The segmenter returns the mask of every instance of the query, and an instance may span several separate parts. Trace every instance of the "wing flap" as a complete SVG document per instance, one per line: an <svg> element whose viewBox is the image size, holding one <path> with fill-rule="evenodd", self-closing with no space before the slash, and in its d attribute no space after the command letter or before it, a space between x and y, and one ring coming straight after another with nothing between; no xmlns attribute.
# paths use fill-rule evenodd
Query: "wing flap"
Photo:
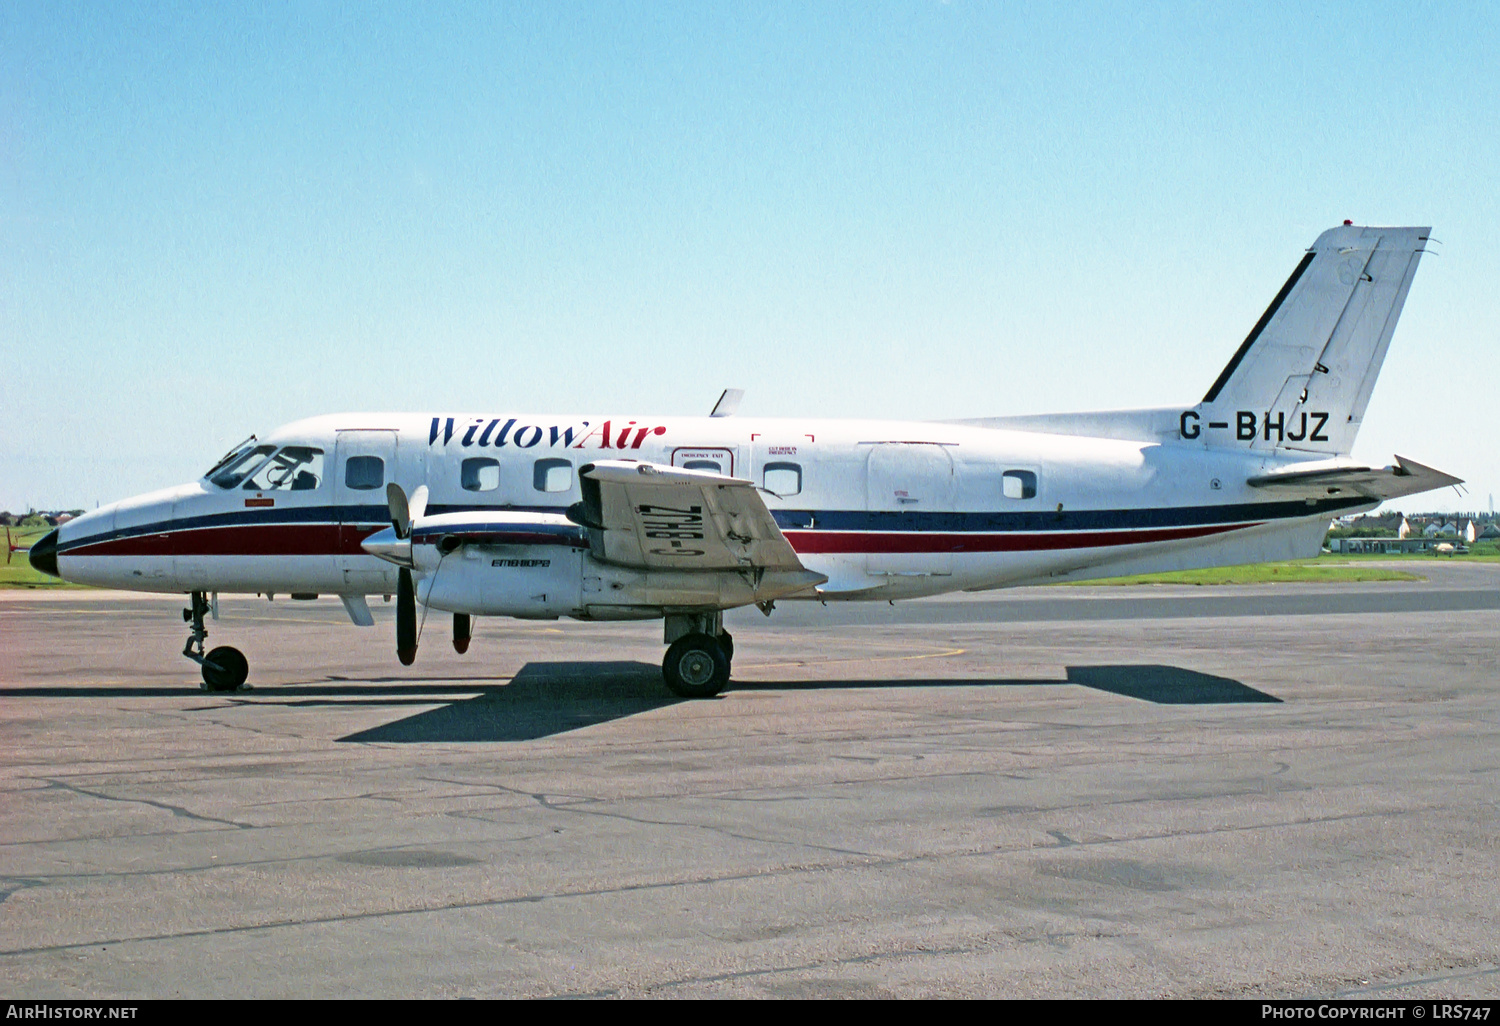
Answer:
<svg viewBox="0 0 1500 1026"><path fill-rule="evenodd" d="M580 477L586 482L583 506L573 518L588 528L596 557L616 565L657 570L805 570L793 549L781 532L752 482L709 472L626 461L600 461L581 468Z"/></svg>
<svg viewBox="0 0 1500 1026"><path fill-rule="evenodd" d="M1374 468L1344 464L1302 464L1248 478L1246 483L1253 487L1271 490L1281 497L1316 499L1338 496L1361 495L1377 501L1395 498L1462 483L1461 479L1396 455L1396 465L1382 468Z"/></svg>

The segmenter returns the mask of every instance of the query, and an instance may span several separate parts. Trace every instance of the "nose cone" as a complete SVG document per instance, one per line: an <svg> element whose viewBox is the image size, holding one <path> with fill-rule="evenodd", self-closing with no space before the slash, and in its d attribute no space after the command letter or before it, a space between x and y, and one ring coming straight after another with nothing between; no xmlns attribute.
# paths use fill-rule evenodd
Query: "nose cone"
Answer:
<svg viewBox="0 0 1500 1026"><path fill-rule="evenodd" d="M412 561L411 542L409 538L405 539L398 538L394 529L388 527L373 534L363 540L360 545L366 552L400 566L411 567Z"/></svg>
<svg viewBox="0 0 1500 1026"><path fill-rule="evenodd" d="M31 546L28 556L31 566L40 572L56 577L60 577L57 560L57 545L59 533L56 528Z"/></svg>

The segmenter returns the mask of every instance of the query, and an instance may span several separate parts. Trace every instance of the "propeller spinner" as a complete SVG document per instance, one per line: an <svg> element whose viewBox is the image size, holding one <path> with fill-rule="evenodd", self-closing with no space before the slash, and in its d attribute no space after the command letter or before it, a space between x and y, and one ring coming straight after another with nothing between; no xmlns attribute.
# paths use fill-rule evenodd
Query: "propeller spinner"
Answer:
<svg viewBox="0 0 1500 1026"><path fill-rule="evenodd" d="M363 540L360 545L366 552L403 567L410 568L414 566L411 549L411 535L416 523L424 516L428 497L428 488L424 485L418 487L409 499L402 488L395 482L386 486L391 529L378 531Z"/></svg>

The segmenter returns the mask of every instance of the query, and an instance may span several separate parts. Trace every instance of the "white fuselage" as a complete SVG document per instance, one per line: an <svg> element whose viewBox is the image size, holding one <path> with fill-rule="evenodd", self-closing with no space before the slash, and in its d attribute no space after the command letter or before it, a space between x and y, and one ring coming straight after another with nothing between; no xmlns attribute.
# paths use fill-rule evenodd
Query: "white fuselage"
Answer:
<svg viewBox="0 0 1500 1026"><path fill-rule="evenodd" d="M1093 437L931 422L424 414L324 416L289 424L255 443L267 451L315 453L291 479L268 471L226 487L208 478L101 507L62 526L56 546L59 571L66 580L131 590L364 595L392 592L397 568L361 549L361 541L390 522L384 485L428 486L428 514L480 511L561 514L580 499L578 468L595 461L629 459L718 471L762 485L764 501L804 565L829 581L796 597L883 600L1039 582L1315 555L1331 516L1375 504L1358 496L1312 503L1271 500L1244 483L1253 474L1290 462L1285 455L1207 447L1164 435L1150 440ZM563 615L588 615L581 605Z"/></svg>

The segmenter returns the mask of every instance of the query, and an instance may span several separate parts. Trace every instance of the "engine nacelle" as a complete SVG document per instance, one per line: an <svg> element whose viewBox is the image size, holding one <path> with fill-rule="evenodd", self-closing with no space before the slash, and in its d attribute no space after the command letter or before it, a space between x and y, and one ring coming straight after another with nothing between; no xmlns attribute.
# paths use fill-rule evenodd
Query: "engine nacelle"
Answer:
<svg viewBox="0 0 1500 1026"><path fill-rule="evenodd" d="M707 570L647 569L621 566L601 560L591 549L583 528L558 515L521 513L457 513L417 519L409 539L399 537L392 528L379 532L362 542L367 551L418 571L417 598L434 609L473 615L552 619L562 616L600 620L656 618L675 610L728 609L808 591L827 578L804 569L774 570L753 567Z"/></svg>
<svg viewBox="0 0 1500 1026"><path fill-rule="evenodd" d="M579 615L582 611L581 591L587 554L583 549L557 545L503 545L465 544L447 555L418 585L418 598L435 609L477 615L545 619Z"/></svg>
<svg viewBox="0 0 1500 1026"><path fill-rule="evenodd" d="M436 609L474 615L545 619L567 616L582 619L610 620L656 618L673 609L726 609L774 599L810 589L825 578L808 571L728 571L708 572L645 570L619 567L600 562L583 549L562 545L504 545L467 543L448 553L434 570L425 574L418 584L419 600Z"/></svg>

